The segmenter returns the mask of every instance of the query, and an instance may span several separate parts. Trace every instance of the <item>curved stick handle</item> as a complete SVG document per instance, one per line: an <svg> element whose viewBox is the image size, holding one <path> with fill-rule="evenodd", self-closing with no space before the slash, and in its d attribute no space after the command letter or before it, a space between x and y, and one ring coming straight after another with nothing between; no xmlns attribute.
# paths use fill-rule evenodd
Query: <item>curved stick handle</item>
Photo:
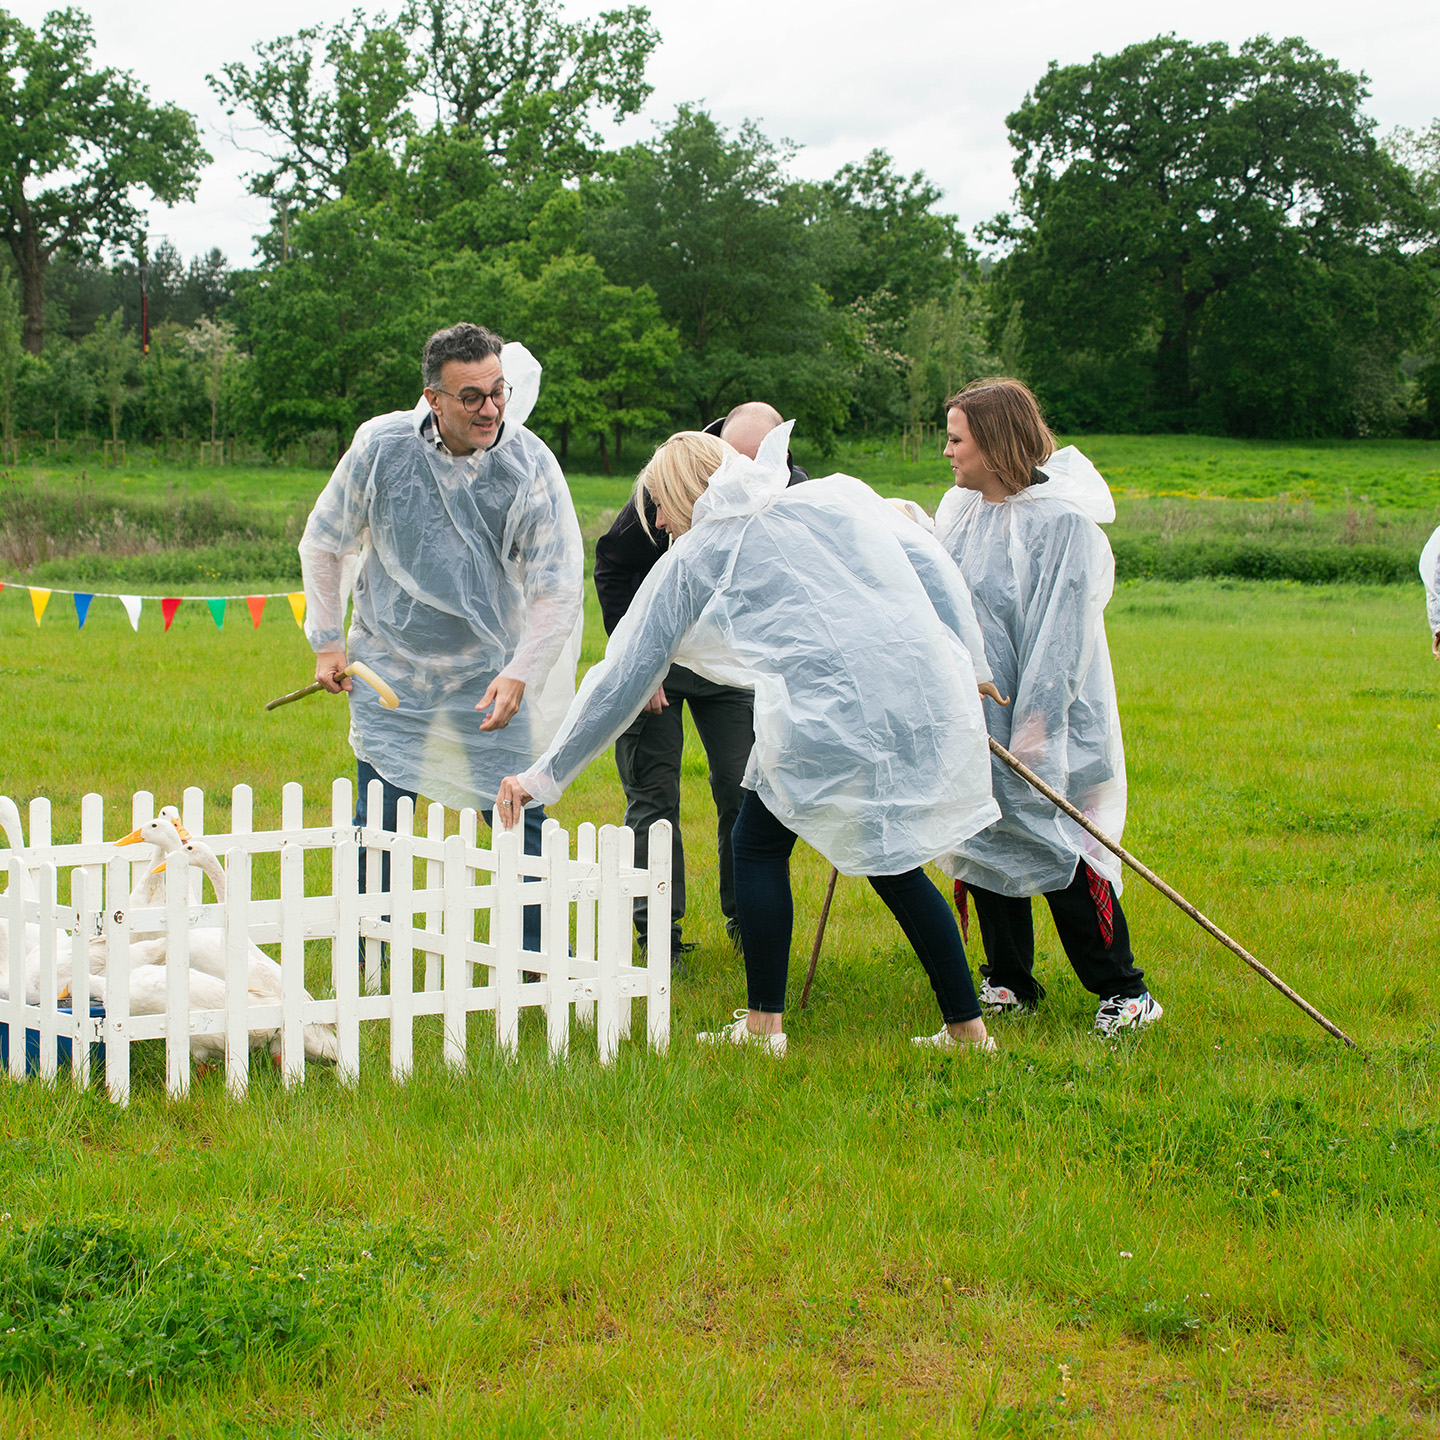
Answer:
<svg viewBox="0 0 1440 1440"><path fill-rule="evenodd" d="M382 708L392 710L398 707L398 698L392 687L370 667L362 662L355 661L340 672L340 676L353 676L364 681L376 691ZM318 680L303 688L267 702L264 708L269 711L283 705L302 699L323 689L322 683Z"/></svg>

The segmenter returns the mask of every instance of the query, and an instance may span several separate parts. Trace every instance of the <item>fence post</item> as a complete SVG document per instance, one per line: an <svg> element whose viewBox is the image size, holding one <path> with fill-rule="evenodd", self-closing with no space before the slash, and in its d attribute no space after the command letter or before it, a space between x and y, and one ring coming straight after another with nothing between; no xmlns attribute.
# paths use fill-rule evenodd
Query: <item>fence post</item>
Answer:
<svg viewBox="0 0 1440 1440"><path fill-rule="evenodd" d="M26 1074L26 1052L25 1037L27 1026L25 968L22 963L11 963L9 992L4 1004L9 1039L8 1048L8 1070L13 1080L22 1081ZM8 928L8 956L23 957L25 952L26 899L32 884L26 864L18 852L12 850L9 862L8 888L4 898L6 921Z"/></svg>
<svg viewBox="0 0 1440 1440"><path fill-rule="evenodd" d="M548 968L546 1010L548 1052L552 1060L562 1057L568 1050L571 997L569 872L569 836L557 821L547 818L542 833L542 850L548 887L548 902L542 917L546 921L543 938Z"/></svg>
<svg viewBox="0 0 1440 1440"><path fill-rule="evenodd" d="M596 961L596 900L598 896L598 880L592 877L590 869L596 862L597 841L596 827L590 822L583 822L577 829L576 860L581 872L577 887L575 952L577 961L592 963ZM596 1019L596 1003L592 1000L576 1000L575 1016L577 1024L593 1027Z"/></svg>
<svg viewBox="0 0 1440 1440"><path fill-rule="evenodd" d="M622 923L618 928L616 951L618 1020L617 1025L618 1038L625 1039L630 1037L634 1004L633 997L619 994L618 977L623 956L624 968L629 969L633 955L633 927L634 881L626 878L626 872L634 869L634 832L629 826L621 826L618 831L619 849L617 882L621 893L621 913L631 923Z"/></svg>
<svg viewBox="0 0 1440 1440"><path fill-rule="evenodd" d="M364 941L364 983L366 994L379 993L381 972L381 941L368 936ZM365 892L370 895L378 895L383 889L383 848L374 844L367 846L364 864ZM372 779L367 787L366 804L366 830L384 830L383 785L379 779Z"/></svg>
<svg viewBox="0 0 1440 1440"><path fill-rule="evenodd" d="M150 791L135 791L132 797L131 825L133 831L155 817L154 796ZM127 882L124 888L126 898L130 894L143 877L146 870L146 860L138 859L130 862Z"/></svg>
<svg viewBox="0 0 1440 1440"><path fill-rule="evenodd" d="M304 1001L304 949L303 904L305 884L303 847L294 841L284 840L280 850L281 969L281 1058L282 1078L286 1087L303 1082L305 1067L302 1008Z"/></svg>
<svg viewBox="0 0 1440 1440"><path fill-rule="evenodd" d="M118 855L107 864L105 935L106 939L105 1052L105 1070L108 1093L112 1101L123 1106L128 1105L130 1096L130 921L128 907L131 871L130 861Z"/></svg>
<svg viewBox="0 0 1440 1440"><path fill-rule="evenodd" d="M427 948L424 983L425 991L436 991L442 988L441 953ZM445 817L444 805L431 801L427 813L427 838L438 843L444 839ZM432 893L443 888L443 863L437 859L427 859L425 886ZM443 922L443 910L430 909L426 914L426 930L433 934L440 932Z"/></svg>
<svg viewBox="0 0 1440 1440"><path fill-rule="evenodd" d="M392 935L390 946L390 1057L392 1077L398 1081L404 1081L413 1071L414 974L413 882L414 866L413 840L408 833L397 839L391 858L391 889L390 898Z"/></svg>
<svg viewBox="0 0 1440 1440"><path fill-rule="evenodd" d="M203 789L192 786L184 789L182 807L182 823L192 836L199 837L205 835L205 799ZM199 866L191 866L189 873L189 901L192 906L203 903L204 874Z"/></svg>
<svg viewBox="0 0 1440 1440"><path fill-rule="evenodd" d="M226 1086L233 1099L244 1099L248 1086L250 1044L248 1013L250 997L249 978L249 905L251 897L251 857L247 850L238 846L230 848L225 857L224 929L226 964L225 994L226 998Z"/></svg>
<svg viewBox="0 0 1440 1440"><path fill-rule="evenodd" d="M94 928L94 899L99 897L99 887L95 885L87 867L77 867L72 870L70 906L75 913L76 921L70 940L71 1073L76 1089L87 1089L90 1081L90 976L88 939Z"/></svg>
<svg viewBox="0 0 1440 1440"><path fill-rule="evenodd" d="M165 873L165 920L166 1040L167 1094L172 1098L183 1098L190 1089L190 1022L189 907L188 903L189 867L184 851L178 851L168 858Z"/></svg>
<svg viewBox="0 0 1440 1440"><path fill-rule="evenodd" d="M466 948L474 932L474 909L466 900L468 872L465 843L459 835L446 838L444 849L443 901L444 907L443 1013L444 1021L443 1055L446 1064L453 1070L463 1069L466 1061L467 1013L465 990L470 987L472 979Z"/></svg>
<svg viewBox="0 0 1440 1440"><path fill-rule="evenodd" d="M352 830L336 842L333 861L334 940L332 969L334 973L337 1008L337 1078L342 1084L352 1085L358 1081L360 1067L359 992L359 969L358 965L360 924L359 848Z"/></svg>
<svg viewBox="0 0 1440 1440"><path fill-rule="evenodd" d="M646 958L647 980L647 1031L650 1044L659 1052L667 1051L670 1036L671 982L670 926L664 925L648 934ZM647 852L648 862L649 910L650 915L669 915L673 837L669 821L660 820L650 826Z"/></svg>
<svg viewBox="0 0 1440 1440"><path fill-rule="evenodd" d="M59 921L57 898L57 874L53 864L45 863L38 867L40 906L39 920L38 973L40 1015L37 1026L39 1045L38 1074L42 1080L54 1080L57 1072L58 1002L57 949L56 929ZM12 1042L17 1042L23 1056L25 1045L25 1028L23 1024L17 1037L12 1031ZM36 813L32 804L31 819L33 836ZM32 837L32 849L38 848Z"/></svg>
<svg viewBox="0 0 1440 1440"><path fill-rule="evenodd" d="M521 847L519 827L510 830L499 828L492 831L491 846L493 861L489 934L492 953L490 983L495 989L496 1038L499 1046L513 1055L518 1047L519 994L522 928L521 923L519 860Z"/></svg>
<svg viewBox="0 0 1440 1440"><path fill-rule="evenodd" d="M620 842L617 827L606 824L599 831L599 900L596 937L598 998L596 1022L599 1060L606 1065L614 1058L620 1036L620 998L618 994L619 936L630 917L630 907L622 903L619 868Z"/></svg>

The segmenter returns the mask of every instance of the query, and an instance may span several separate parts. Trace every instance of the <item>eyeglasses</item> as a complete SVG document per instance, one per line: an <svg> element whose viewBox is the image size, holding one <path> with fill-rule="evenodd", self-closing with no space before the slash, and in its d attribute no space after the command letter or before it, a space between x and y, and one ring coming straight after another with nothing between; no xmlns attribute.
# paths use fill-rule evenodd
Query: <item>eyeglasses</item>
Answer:
<svg viewBox="0 0 1440 1440"><path fill-rule="evenodd" d="M503 409L513 392L513 387L508 381L503 383L493 391L484 391L472 388L468 388L458 393L450 392L439 387L432 387L436 393L449 396L458 400L467 413L476 414L487 400L493 403L497 411Z"/></svg>

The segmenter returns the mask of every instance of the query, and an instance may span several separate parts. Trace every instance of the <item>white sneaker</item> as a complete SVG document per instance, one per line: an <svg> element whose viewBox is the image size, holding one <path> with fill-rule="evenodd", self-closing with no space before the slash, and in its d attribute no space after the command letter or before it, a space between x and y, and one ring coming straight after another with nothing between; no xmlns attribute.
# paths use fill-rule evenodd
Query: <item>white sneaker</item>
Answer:
<svg viewBox="0 0 1440 1440"><path fill-rule="evenodd" d="M1163 1007L1146 991L1139 997L1113 997L1102 1002L1097 1011L1094 1028L1096 1033L1103 1038L1113 1038L1120 1030L1132 1028L1137 1029L1152 1023L1163 1016Z"/></svg>
<svg viewBox="0 0 1440 1440"><path fill-rule="evenodd" d="M714 1045L726 1043L757 1046L776 1058L784 1058L787 1048L787 1038L784 1032L769 1034L755 1034L748 1030L748 1009L741 1008L733 1012L735 1018L732 1023L715 1032L697 1032L697 1043Z"/></svg>
<svg viewBox="0 0 1440 1440"><path fill-rule="evenodd" d="M956 1039L943 1025L938 1034L912 1037L912 1044L918 1047L943 1050L962 1049L971 1049L983 1054L991 1054L997 1051L996 1037L988 1035L981 1041L968 1041Z"/></svg>
<svg viewBox="0 0 1440 1440"><path fill-rule="evenodd" d="M993 986L986 980L982 980L982 985L978 996L983 1015L992 1016L1004 1013L1016 1014L1031 1013L1035 1008L1033 1003L1023 1001L1012 989L1002 986Z"/></svg>

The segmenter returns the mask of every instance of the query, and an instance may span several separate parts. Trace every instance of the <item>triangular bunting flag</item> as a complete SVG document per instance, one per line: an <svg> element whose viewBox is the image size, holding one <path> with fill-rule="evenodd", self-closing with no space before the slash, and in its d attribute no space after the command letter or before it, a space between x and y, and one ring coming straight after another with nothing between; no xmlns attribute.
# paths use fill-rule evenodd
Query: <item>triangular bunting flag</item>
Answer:
<svg viewBox="0 0 1440 1440"><path fill-rule="evenodd" d="M267 596L247 596L246 601L255 628L259 627L264 609Z"/></svg>
<svg viewBox="0 0 1440 1440"><path fill-rule="evenodd" d="M36 625L39 626L51 594L50 590L33 587L28 587Z"/></svg>
<svg viewBox="0 0 1440 1440"><path fill-rule="evenodd" d="M89 610L94 594L75 592L73 598L78 618L78 628L83 628L87 618Z"/></svg>
<svg viewBox="0 0 1440 1440"><path fill-rule="evenodd" d="M138 633L138 626L142 605L142 597L130 595L122 595L118 598L128 617L132 626L132 630Z"/></svg>
<svg viewBox="0 0 1440 1440"><path fill-rule="evenodd" d="M161 600L162 614L164 618L164 630L168 632L178 609L182 602L182 598L172 597L166 597Z"/></svg>
<svg viewBox="0 0 1440 1440"><path fill-rule="evenodd" d="M223 629L223 625L227 603L226 596L216 598L207 598L206 602L218 629Z"/></svg>
<svg viewBox="0 0 1440 1440"><path fill-rule="evenodd" d="M305 596L303 592L297 592L286 595L297 625L303 628L303 623L305 611Z"/></svg>

